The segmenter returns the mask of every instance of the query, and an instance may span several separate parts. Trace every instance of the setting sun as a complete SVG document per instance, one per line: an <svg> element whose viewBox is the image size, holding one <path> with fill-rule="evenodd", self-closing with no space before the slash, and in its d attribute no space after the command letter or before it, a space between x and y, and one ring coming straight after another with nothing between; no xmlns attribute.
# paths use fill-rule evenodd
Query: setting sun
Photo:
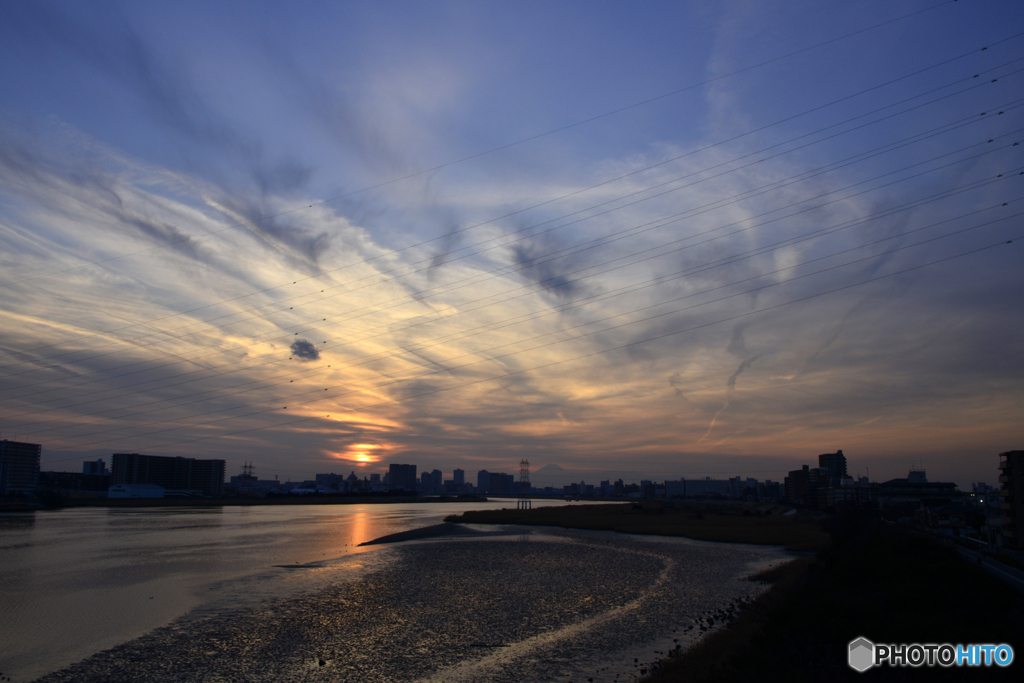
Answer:
<svg viewBox="0 0 1024 683"><path fill-rule="evenodd" d="M348 461L359 465L372 464L380 461L384 446L377 444L360 443L351 445L341 452L331 452L330 455L335 458Z"/></svg>

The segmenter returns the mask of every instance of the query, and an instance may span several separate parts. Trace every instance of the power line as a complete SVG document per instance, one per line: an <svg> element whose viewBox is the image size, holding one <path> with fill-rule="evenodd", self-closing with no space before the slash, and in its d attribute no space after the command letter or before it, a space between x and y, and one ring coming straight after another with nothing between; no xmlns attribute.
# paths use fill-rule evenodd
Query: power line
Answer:
<svg viewBox="0 0 1024 683"><path fill-rule="evenodd" d="M184 327L188 327L192 325L200 325L205 323L207 322L200 322L196 323L190 324L189 325ZM70 407L60 407L60 409L51 409L54 410L59 410L68 408ZM154 333L152 334L166 334L166 332L160 331L162 332ZM441 292L444 293L449 293L449 291L444 291L446 292ZM174 315L183 314L181 313L177 313ZM245 322L243 321L239 321L238 323ZM655 304L658 305L664 305L662 304ZM130 327L136 327L134 326L127 326ZM172 316L166 316L169 317L174 317ZM205 379L210 379L208 378L202 378ZM78 386L83 386L81 385L75 385ZM269 426L266 428L270 428L270 426ZM270 291L268 290L263 290L266 291ZM213 305L217 305L215 304L210 304ZM40 347L43 348L47 348L45 347ZM193 360L188 360L191 361L195 361ZM123 375L122 376L118 376L118 377L122 377ZM580 191L584 191L586 190L582 190ZM331 200L327 200L325 201L329 201ZM422 243L420 244L424 244L426 243ZM243 298L245 297L241 297L239 298ZM242 416L240 417L244 417L246 416ZM134 417L134 414L133 416L130 417ZM555 200L553 201L558 201L556 200ZM393 252L392 252L390 253L395 253ZM632 264L630 265L635 265L633 264ZM125 328L124 328L122 329L127 329ZM460 356L459 356L457 357L462 357ZM454 163L456 163L455 161ZM645 189L644 191L646 191ZM252 224L251 222L250 224ZM467 229L469 229L468 227ZM365 260L364 262L366 262ZM83 265L82 267L84 267ZM249 296L248 294L247 296ZM488 305L490 305L489 303ZM161 319L163 319L162 317ZM251 317L250 319L252 319ZM230 325L229 323L228 325ZM519 341L521 341L520 339Z"/></svg>
<svg viewBox="0 0 1024 683"><path fill-rule="evenodd" d="M757 291L828 272L854 264L888 255L911 248L1000 223L1009 219L1024 216L1024 213L1016 213L932 238L910 245L901 246L891 250L795 277L751 290L747 290L711 301L659 314L565 339L558 340L500 356L492 356L458 366L443 366L439 369L374 385L368 388L377 391L386 386L413 381L441 373L447 373L481 363L488 362L549 346L574 341L589 336L644 322L733 298ZM437 364L446 363L468 357L473 357L500 349L570 331L628 316L646 310L659 308L668 304L692 298L754 280L760 279L855 251L896 239L962 218L963 216L958 217L887 237L812 259L796 265L761 273L742 279L684 295L631 310L627 312L606 317L524 339L520 339L497 346L440 360ZM249 406L289 400L297 396L313 394L319 395L320 389L308 391L282 398L276 397L248 404ZM178 418L114 428L107 432L144 427L173 422ZM66 428L62 426L21 433L31 435ZM135 417L139 415L166 410L165 408L156 408L151 410L134 413L126 417ZM206 415L238 409L237 406L214 411L205 411ZM1021 201L1024 198L1019 198L1000 204L1004 206ZM219 394L216 398L246 393L251 389L233 394ZM361 388L349 390L341 395L362 392ZM211 399L202 400L173 406L176 408ZM117 437L108 441L115 441L133 437ZM94 445L107 442L93 442L85 445ZM224 419L233 419L240 416L232 416ZM204 426L208 423L187 426ZM335 394L330 397L337 399L339 395ZM270 411L258 411L257 414ZM106 432L101 431L91 436ZM285 384L281 382L276 385Z"/></svg>
<svg viewBox="0 0 1024 683"><path fill-rule="evenodd" d="M532 313L498 323L490 323L454 334L450 334L423 344L415 345L414 350L418 351L479 334L482 330L488 332L547 316L560 314L569 310L637 291L685 277L695 272L701 273L723 264L731 265L737 261L768 253L776 249L825 236L883 218L888 218L900 212L918 208L928 203L948 198L954 195L1001 181L999 177L975 183L968 187L952 191L946 191L866 216L783 240L739 254L725 257L701 267L686 270L670 276L659 277L642 282L614 289L598 295L573 301L554 310L541 313ZM337 369L355 367L385 359L396 351L408 349L391 349L360 357L351 362L339 365ZM28 416L33 416L56 410L62 410L94 402L90 400L13 415L11 419ZM333 367L333 364L298 371L285 376L304 378ZM732 236L764 225L758 224L722 236L708 239L702 242L680 248L679 250L701 245L725 237ZM941 224L981 213L1006 205L1002 203L945 220L937 224ZM233 370L213 376L180 381L172 385L161 385L160 390L205 379L233 374ZM231 389L252 384L260 384L264 386L276 386L284 383L279 381L268 385L264 380L254 380L224 389ZM502 303L534 293L532 289L526 294L521 294L494 303ZM373 335L351 340L355 344L381 335ZM147 405L175 400L180 397L151 401ZM273 360L256 367L279 363L283 361ZM86 415L102 414L120 408L95 412ZM200 393L220 393L222 388ZM120 393L120 397L141 392ZM110 390L100 390L92 393L102 393ZM586 279L593 276L588 275L578 279ZM602 271L599 275L609 271ZM495 304L487 304L483 307Z"/></svg>
<svg viewBox="0 0 1024 683"><path fill-rule="evenodd" d="M800 181L812 177L820 172L831 170L834 170L850 163L861 161L878 155L875 153L880 153L897 149L905 144L912 144L928 138L933 131L937 134L947 132L963 126L959 124L967 125L973 123L981 122L982 118L975 115L963 118L948 124L944 124L924 133L918 133L903 140L905 141L899 141L882 146L868 152L860 153L839 162L834 162L810 171L802 172L790 178L796 181ZM604 246L617 239L621 239L625 236L639 234L639 232L645 232L662 227L664 227L665 223L659 225L657 221L655 221L646 225L651 227L640 226L631 230L627 230L622 232L620 237L616 238L608 236L601 237L586 243L583 245L590 244L597 246ZM734 202L748 199L758 194L762 194L769 191L773 191L785 186L779 184L786 181L774 181L774 182L762 187L763 192L753 190L734 196ZM691 218L700 208L711 207L707 210L712 210L723 207L726 200L717 200L703 207L699 207L696 209L690 209L685 212L658 220L666 221L670 218L677 218L689 214ZM544 261L535 261L528 265L519 267L513 266L504 266L493 272L487 277L490 278L502 276L517 270L524 270L539 263L544 263ZM12 377L29 372L35 372L61 366L64 364L54 364L56 365L32 368L21 372L9 373L2 377ZM400 301L402 306L406 301L406 297L400 297L400 298L382 302L375 303L374 312L380 312L380 305L390 303L394 301ZM77 359L75 362L83 362L87 360L103 357L117 353L116 350L102 354L98 354L84 358ZM716 176L712 176L712 178L717 177L731 173L754 164L760 163L765 160L762 159L738 168L739 169L731 169ZM332 324L338 324L342 322L346 322L362 316L348 317L337 321L337 314L332 317ZM450 289L444 291L436 292L442 288L438 287L421 293L422 297L432 292L439 293L449 293L456 290ZM700 182L704 182L710 178L702 178L702 179L683 187L667 191L667 192L671 192L688 187ZM349 294L354 291L356 291L372 285L364 285L364 287L353 289L348 289L343 292L333 296L338 296L342 294ZM1002 106L1008 110L1017 107L1020 100L1016 102L1008 103ZM133 365L138 365L153 362L150 360L146 360L120 367L130 367ZM279 341L290 337L286 335L262 341ZM481 280L478 279L483 276L473 276L473 278L466 278L469 279L476 279L476 282L472 282L467 284L478 284ZM348 311L341 315L349 315L360 310L365 310L363 309L357 309ZM569 224L557 226L551 230L562 228L567 225L571 225L574 223L569 223ZM618 207L612 210L618 210L629 206L632 204L626 204L628 205ZM814 142L795 149L800 149L811 144L816 144L821 141ZM170 365L178 364L176 363L162 365L156 367L167 367ZM694 175L701 172L696 172L683 177L684 178ZM786 150L788 151L775 155L776 156L790 152L794 150ZM215 345L211 348L220 348L224 345ZM205 357L206 356L199 356L201 357L192 359L192 361ZM577 248L575 247L571 247L566 249L569 250ZM591 216L586 219L580 219L583 220L587 220L595 216ZM125 373L117 376L124 376L124 374L133 374L131 373ZM158 369L156 368L147 368L147 370ZM374 285L382 284L378 282L379 283L371 283ZM835 136L830 136L824 139L828 139ZM206 354L209 355L214 355L218 352L214 352L213 354ZM307 323L300 323L300 325L309 324ZM187 359L181 362L189 362ZM419 263L423 263L427 260L418 262ZM180 339L183 335L175 338ZM394 308L394 306L390 306L387 308ZM579 253L578 251L576 252L569 252L572 253ZM662 183L663 186L668 183ZM645 199L638 201L647 201ZM234 321L238 323L243 321ZM887 107L883 107L882 109L889 108ZM835 135L843 134L842 132ZM1018 71L1012 73L1020 73ZM751 155L743 155L745 157ZM478 254L483 252L475 252ZM871 125L870 124L862 124L864 125ZM506 245L498 245L501 246L508 246ZM89 374L96 374L94 373L86 373ZM108 369L103 372L109 371ZM259 316L253 316L254 318ZM719 164L720 166L724 164Z"/></svg>
<svg viewBox="0 0 1024 683"><path fill-rule="evenodd" d="M689 91L801 54L926 13L943 6L954 3L958 0L947 0L939 3L803 48L688 86L550 130L546 132L525 138L393 179L296 208L263 217L253 221L236 223L221 230L205 233L214 234L239 227L245 227L335 201L433 172L461 163L549 136ZM46 277L70 272L93 265L105 263L187 241L193 238L185 238L135 252L92 262L76 267L26 278L20 278L18 282L27 282ZM414 246L420 246L441 238L436 238ZM2 283L1 289L15 283Z"/></svg>
<svg viewBox="0 0 1024 683"><path fill-rule="evenodd" d="M478 223L462 228L458 232L468 231L569 197L580 194L652 169L742 138L795 119L805 115L834 105L891 84L898 82L927 71L974 54L979 53L987 48L980 50L974 50L891 80L802 112L718 142L709 144L691 151L610 179L583 189L562 195L553 199L549 200ZM214 306L221 305L278 289L304 281L325 275L342 271L354 266L370 263L381 258L424 245L442 238L435 238L397 250L391 251L378 256L342 266L338 268L319 272L315 275L306 277L293 282L214 303L141 322L87 335L82 335L53 344L41 346L24 352L30 352L111 333L196 312ZM941 90L963 81L970 81L978 78L981 74L988 73L1017 62L1024 58L1020 58L980 72L972 77L961 78L947 84L905 99L816 130L767 147L716 165L709 168L716 168L807 137L856 120L912 100ZM299 295L274 304L266 304L248 309L238 311L205 321L196 321L179 327L172 331L205 323L212 323L213 321L251 311L256 311L267 306L279 305L305 297L316 293L312 292L307 294ZM594 206L588 207L572 213L518 230L511 234L522 232L596 208L617 201L622 198L633 196L654 188L646 188L616 199L610 200ZM508 237L506 235L463 247L455 251L444 254L446 258L457 252ZM896 116L939 101L946 98L939 98L892 115ZM989 84L989 80L947 96L950 97ZM1024 35L1022 32L991 44L995 45L1012 40ZM131 339L140 339L161 334L167 334L167 331L157 331ZM859 126L836 134L842 135L859 129L863 126ZM689 174L683 178L699 174L710 169L706 169ZM864 125L871 125L891 117L885 117ZM817 144L835 136L830 136L810 144ZM433 259L424 259L416 264L429 262ZM18 363L0 367L0 369L18 365ZM74 352L68 352L53 357L60 357ZM391 271L384 271L384 274L395 272L398 268ZM233 321L225 324L233 324L240 321ZM260 315L268 315L281 310ZM1009 76L1019 72L1010 72ZM339 285L331 288L333 289L344 285ZM794 150L787 150L787 154ZM669 181L663 185L676 181Z"/></svg>
<svg viewBox="0 0 1024 683"><path fill-rule="evenodd" d="M948 190L944 191L923 199L916 199L901 206L887 209L868 216L851 220L832 227L835 229L827 228L818 229L804 235L783 240L772 245L771 244L751 250L746 254L755 255L760 255L783 246L789 246L793 244L807 239L811 239L830 234L835 231L842 230L880 218L885 218L893 215L899 211L917 208L928 202L944 199L957 193L978 187L981 187L1001 181L1003 177L1001 173L1000 176L994 176L986 180L974 183L965 189L960 189L952 191ZM657 255L648 258L657 258L673 252L689 248L758 228L762 227L775 221L790 218L798 214L790 214L780 218L760 223L753 224L718 237L710 238L702 242L687 245L671 251L660 251ZM398 349L385 351L363 357L369 359L362 362L350 362L340 365L336 369L341 369L360 366L372 362L382 360ZM92 401L58 406L37 411L15 414L11 419L39 414L56 410L63 410L87 403ZM738 259L747 257L745 253L735 256L724 257L706 267L699 268L696 272L704 272L721 264L732 264ZM166 389L174 386L178 386L196 381L211 379L215 377L222 377L236 371L228 371L228 372L210 376L181 381L170 385L163 385L158 389ZM727 227L731 227L737 225L737 223L732 223L701 233L681 238L675 242L684 242L696 237L712 233ZM518 288L527 290L526 293L481 306L481 308L498 304L505 303L512 299L528 295L534 293L532 287L528 285ZM322 366L304 371L300 370L290 376L306 375L307 377L320 371L324 371L329 368L333 368L334 364ZM663 277L650 281L652 283L661 283L670 281L678 277L682 277L689 274L690 270L683 273L668 277ZM583 300L578 303L574 302L555 312L559 313L579 305L585 305L593 302L587 300ZM950 220L953 220L961 218L1005 205L1006 204L997 204L989 208L968 213ZM279 385L285 382L281 382L267 383L262 380L256 380L244 384L260 383L266 387ZM356 343L374 338L380 335L371 335L351 340L353 339L346 340L350 343ZM613 290L601 296L601 300L619 295L617 290ZM255 367L263 367L283 362L282 360L272 360ZM637 290L637 286L632 285L622 288L627 293L631 293ZM455 339L466 337L478 332L480 328L474 330L470 330ZM540 317L552 314L550 313L544 313L540 314L531 314L527 317L527 321L536 317ZM606 273L610 271L625 266L616 266L605 271L597 273L594 276ZM416 349L423 349L428 348L436 344L417 345ZM94 394L99 393L104 393L115 389L102 389L90 393ZM851 197L845 196L833 201L845 201ZM121 392L120 396L128 395L141 392L129 392L126 394ZM435 343L448 343L454 340L446 339L444 341ZM816 210L822 208L820 205L807 210ZM211 390L205 393L216 393L222 390ZM138 384L148 384L154 380L148 380ZM117 390L122 390L130 387L139 385L129 385L129 387L122 387ZM627 266L634 265L639 262L630 262ZM229 363L219 367L223 367L236 363ZM335 347L331 346L324 350L329 350ZM470 312L477 309L471 309L467 312ZM944 223L949 221L943 221L938 224ZM507 326L502 323L501 327ZM430 323L437 321L426 321ZM165 402L163 400L154 402ZM662 245L661 250L666 245ZM80 384L75 386L85 386ZM140 391L150 391L148 389ZM592 277L588 274L587 278ZM83 396L91 395L88 393Z"/></svg>
<svg viewBox="0 0 1024 683"><path fill-rule="evenodd" d="M900 237L904 237L909 234L932 227L936 225L941 225L955 219L950 219L945 221L941 221L938 223L927 226L906 232L898 235L880 239L866 245L861 245L839 252L823 257L806 262L803 265L827 258L831 258L839 254L846 253L857 249L861 249L876 244ZM531 341L532 339L536 339L545 337L555 333L550 333L539 335L530 339L522 340L522 339L502 345L498 347L494 347L480 351L475 352L466 354L452 358L446 359L444 362L455 360L459 358L463 358L469 356L475 356L488 351L492 351L498 348L502 348L527 341ZM668 303L682 299L690 298L699 294L704 294L708 292L738 284L736 281L727 285L723 285L707 290L693 294L689 294L674 300L659 302L643 308L639 309L635 309L629 313L634 313L639 310L645 310L649 308L655 308L666 305ZM459 366L455 368L441 366L441 370L435 371L430 372L416 376L415 378L419 378L430 375L435 374L439 372L450 372L454 369L458 369L461 367L466 367L469 365L474 365L483 362L492 361L496 359L495 357L489 357L481 361L477 361L463 366ZM596 321L592 321L578 325L572 328L567 329L575 329L581 327L587 327L596 323L605 321L620 317L628 314L620 314ZM978 227L982 227L996 223L1006 219L1007 217L1002 218L967 229L968 230L972 230ZM387 382L383 384L376 385L373 389L379 389L384 386L398 382L403 381L409 381L407 378L406 379L391 381L393 382ZM765 274L761 274L752 278L746 278L748 279L739 281L739 282L743 282L747 281L751 279L756 279L765 276L769 274L774 274L780 271L774 271L771 273ZM965 231L956 231L958 232L951 233L935 239L939 239L947 237L955 234L959 234ZM261 401L252 405L257 405L260 403L267 403L265 402L280 400L276 398L272 398L265 401ZM155 409L148 411L143 411L139 413L135 413L134 415L143 414L149 412L154 412L159 409ZM1010 203L1016 202L1020 200L1012 200L1009 202L1005 202L1000 205L1002 206L1006 206ZM650 319L644 319L640 321L635 321L627 324L636 324L636 322L642 322ZM761 253L765 253L768 249L763 250L759 249L758 252L758 256ZM541 348L548 345L546 344L527 350L534 350L537 348ZM278 382L269 386L274 386L284 384L284 382ZM572 341L571 340L561 340L551 343L562 343L566 341ZM829 270L833 270L835 268L829 268L818 272L825 272ZM713 267L717 267L717 265L713 265L703 270L708 270ZM716 303L714 302L707 302L705 303L699 304L700 306L707 305L707 303ZM246 393L252 390L246 390L241 392L234 392L237 393ZM508 355L515 355L524 351L520 351L513 354L505 354ZM236 409L236 407L232 407L224 410L232 410ZM895 250L895 251L899 251L907 247L902 247ZM980 213L980 211L967 214L967 215L971 215L975 213ZM877 255L866 258L876 258L879 256ZM792 240L784 240L788 243L792 243ZM801 279L807 276L801 276L798 278L793 279ZM618 326L612 328L608 328L605 330L601 330L602 332L608 329L614 329ZM37 431L28 433L40 433L40 430ZM216 398L220 398L226 394L222 394ZM661 317L661 315L667 315L665 314L661 314L654 317ZM566 330L559 330L557 333L563 332ZM586 335L580 335L583 336L588 336L593 333L589 333ZM133 428L131 427L118 428L122 429ZM679 311L672 311L669 313L676 313ZM1003 177L1004 174L1000 174L999 177ZM935 241L933 240L927 240L925 242ZM505 356L500 356L496 358L501 358ZM347 366L351 367L352 363ZM213 411L216 412L224 412L222 411ZM41 430L42 431L51 431L49 430ZM733 298L731 296L725 298ZM174 407L181 407L181 405L177 405L179 406ZM306 393L312 393L310 392L303 392ZM995 208L994 206L989 208ZM733 262L731 259L729 262ZM848 263L843 265L849 265ZM788 268L782 270L788 270ZM324 389L325 392L328 389ZM232 395L231 393L226 395ZM159 422L154 424L160 424ZM888 253L893 253L891 252L885 252Z"/></svg>
<svg viewBox="0 0 1024 683"><path fill-rule="evenodd" d="M450 387L435 389L400 398L390 399L369 405L359 406L358 410L363 410L445 392L450 390L474 385L545 369L569 362L628 348L727 322L806 301L935 265L1007 245L1024 238L1022 234L1009 240L1000 241L890 273L842 286L789 301L738 314L732 316L616 346L529 368L505 373L482 379L470 381ZM159 447L167 447L243 434L302 423L322 418L319 414L276 424L249 428L208 436L200 437L163 444ZM325 399L321 398L292 405L306 405ZM151 446L143 450L153 450ZM59 451L64 449L50 449Z"/></svg>
<svg viewBox="0 0 1024 683"><path fill-rule="evenodd" d="M852 195L846 195L830 201L823 204L811 207L802 211L790 214L757 224L753 224L748 227L741 230L737 230L730 234L734 234L766 225L770 223L791 218L794 216L807 211L817 210L823 207L836 202L845 201L851 198L862 194L880 189L879 187L875 187ZM816 197L812 197L808 199L805 199L795 203L796 205L824 197L829 196L827 195L840 192L843 190L877 180L878 178L883 177L887 175L891 175L894 173L898 173L913 167L921 164L914 164L906 168L902 169L878 176L859 183L855 183L844 188L840 188ZM967 159L962 159L958 161L938 167L937 169L932 169L928 171L911 176L908 178L904 178L893 183L889 183L880 187L885 187L892 184L900 182L904 182L907 180L912 179L921 175L952 166L982 156L986 155L996 150L990 150L974 157L971 157ZM733 224L729 224L707 231L702 234L707 234L711 233L716 232L724 228L733 226L738 224L733 222ZM701 234L687 236L674 241L677 243L688 241L694 237L700 236ZM658 255L662 255L670 252L664 252L664 247L668 245L660 245L662 246L652 248L646 251L651 251L656 249L660 251ZM78 404L74 404L71 406L58 406L54 408L50 409L46 409L41 412L48 412L49 410L60 409L65 409ZM948 153L931 159L920 163L928 163L928 161L933 161L944 156L948 156L953 153ZM104 389L106 390L101 390L91 393L104 393L108 391L113 391L116 389ZM37 414L37 411L34 411L30 413L22 413L18 416L24 416L33 414ZM637 261L625 265L634 265L645 260L650 260L648 259L642 259L641 261ZM354 365L362 365L360 364L354 364L350 363L340 367L351 367ZM762 214L762 216L770 214L782 209L775 209L777 210L770 211L765 214ZM754 216L740 222L746 222L753 219L759 216ZM181 382L175 383L179 385L190 382L195 380L189 380L185 382ZM584 272L591 269L591 267L583 268L581 272ZM530 286L523 286L518 289L525 289L529 290ZM273 364L281 361L271 361L272 362L264 364L262 365ZM962 149L969 149L978 145L972 145ZM214 376L222 376L229 373L220 373ZM507 299L493 303L503 303L509 299ZM205 379L209 379L212 377L208 377L204 378L195 378L198 380ZM1004 148L1009 148L1015 145L1008 145ZM682 248L690 248L690 246L697 246L695 245L690 245ZM331 346L324 350L328 350L335 347ZM134 374L132 373L126 373L119 376L124 376L127 374ZM1002 136L998 137L1007 137L1007 135L1011 135L1013 133ZM150 382L146 381L139 384L145 384ZM83 384L75 385L76 386L83 386ZM574 273L570 273L566 275L571 275ZM166 386L160 388L167 388ZM630 258L628 257L621 257L624 258ZM362 340L366 339L365 336ZM125 386L120 389L126 388ZM619 258L614 260L620 260ZM355 341L361 341L360 339ZM784 208L789 208L787 207L781 207ZM635 256L636 254L630 255ZM183 373L186 374L191 374L189 373ZM229 363L229 365L234 363ZM224 367L223 365L219 367ZM993 181L996 179L992 179ZM641 254L644 252L640 252Z"/></svg>

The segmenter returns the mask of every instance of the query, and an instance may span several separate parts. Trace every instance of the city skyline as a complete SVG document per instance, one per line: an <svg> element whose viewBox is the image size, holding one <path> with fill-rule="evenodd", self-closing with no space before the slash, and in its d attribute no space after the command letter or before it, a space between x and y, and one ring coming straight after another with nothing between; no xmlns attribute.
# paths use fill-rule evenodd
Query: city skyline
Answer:
<svg viewBox="0 0 1024 683"><path fill-rule="evenodd" d="M843 449L853 468L885 481L918 467L942 482L996 481L998 453L1020 448L1024 372L1020 222L1024 193L1021 36L1024 9L1012 2L934 3L905 0L859 4L722 2L690 9L673 3L536 6L493 3L312 4L300 14L274 2L250 12L228 1L193 7L107 3L89 8L44 3L0 9L0 265L0 438L41 444L44 471L125 452L227 460L228 476L251 460L264 472L293 478L335 469L369 472L406 462L451 470L513 472L520 458L577 472L635 471L640 475L778 477L823 453Z"/></svg>

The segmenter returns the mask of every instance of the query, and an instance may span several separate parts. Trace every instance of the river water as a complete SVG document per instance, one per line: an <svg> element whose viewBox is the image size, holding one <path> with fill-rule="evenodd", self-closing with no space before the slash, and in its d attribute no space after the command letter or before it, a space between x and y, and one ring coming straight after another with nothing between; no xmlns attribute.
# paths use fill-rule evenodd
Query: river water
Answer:
<svg viewBox="0 0 1024 683"><path fill-rule="evenodd" d="M509 504L498 500L489 504L452 503L64 510L0 516L0 674L14 681L145 680L158 669L162 680L267 680L381 681L568 680L623 681L675 644L685 645L696 632L694 620L758 589L741 577L786 558L778 549L613 534L542 529L470 527L475 536L360 547L362 541L440 523L447 514Z"/></svg>

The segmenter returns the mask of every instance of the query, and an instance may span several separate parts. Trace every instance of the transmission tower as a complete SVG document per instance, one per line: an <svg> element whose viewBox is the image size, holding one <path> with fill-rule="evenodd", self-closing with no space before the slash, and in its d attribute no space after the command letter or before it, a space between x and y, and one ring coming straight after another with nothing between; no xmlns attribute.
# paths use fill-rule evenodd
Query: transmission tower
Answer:
<svg viewBox="0 0 1024 683"><path fill-rule="evenodd" d="M532 509L532 503L530 497L530 474L529 461L525 459L520 461L520 466L519 489L520 487L519 499L517 503L517 509Z"/></svg>
<svg viewBox="0 0 1024 683"><path fill-rule="evenodd" d="M238 480L238 495L245 497L250 497L255 495L255 483L257 478L254 474L254 467L251 461L247 461L241 468L241 475Z"/></svg>

